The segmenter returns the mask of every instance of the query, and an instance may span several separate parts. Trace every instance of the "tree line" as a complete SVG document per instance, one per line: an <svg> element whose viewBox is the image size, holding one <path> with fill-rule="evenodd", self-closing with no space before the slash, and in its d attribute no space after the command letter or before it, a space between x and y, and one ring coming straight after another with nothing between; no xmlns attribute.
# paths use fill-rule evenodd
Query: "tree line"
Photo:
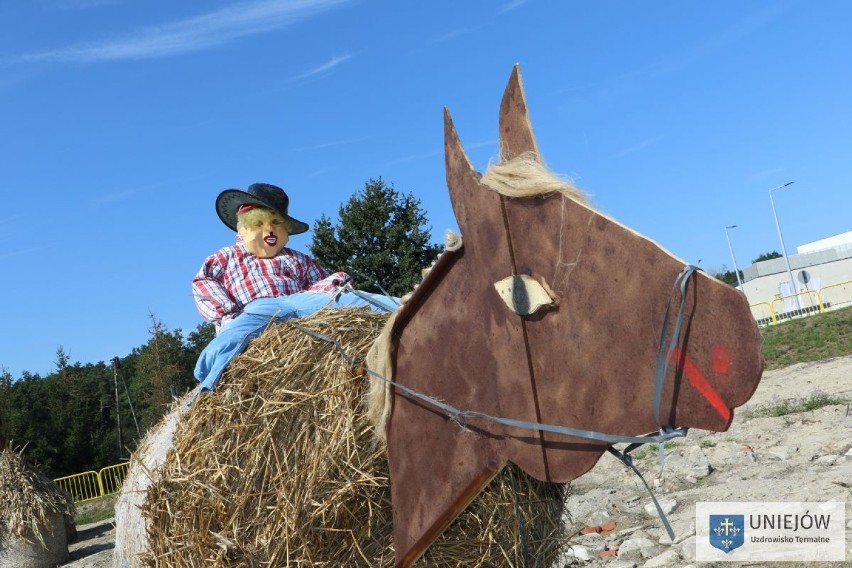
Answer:
<svg viewBox="0 0 852 568"><path fill-rule="evenodd" d="M71 362L61 346L55 352L55 370L46 376L25 372L15 379L6 369L0 370L0 439L9 440L15 448L23 448L29 460L52 478L98 469L126 460L149 428L156 424L169 409L175 396L180 396L196 386L193 370L198 356L215 334L212 324L203 323L185 335L182 329L168 330L152 313L148 341L128 354L108 362L88 363ZM324 215L315 223L310 252L321 265L333 271L342 270L352 275L356 288L377 292L383 290L398 296L410 291L420 278L420 270L431 263L442 247L429 242L430 228L419 201L410 194L401 194L380 178L367 181L364 188L339 207L337 223Z"/></svg>
<svg viewBox="0 0 852 568"><path fill-rule="evenodd" d="M731 270L726 270L727 267L723 265L722 270L714 273L713 276L732 286L736 286L738 284L737 273ZM756 258L751 261L752 264L776 258L780 258L782 255L776 251L772 251L770 252L761 254ZM739 269L739 279L744 281L743 271Z"/></svg>
<svg viewBox="0 0 852 568"><path fill-rule="evenodd" d="M6 369L0 373L0 420L3 436L16 448L23 448L27 457L47 475L53 478L97 469L126 460L146 431L158 421L169 408L173 393L183 394L196 384L192 371L199 353L213 337L213 325L203 323L185 337L180 329L169 331L153 316L149 340L125 356L109 362L87 363L71 363L63 348L57 348L54 371L45 376L25 372L16 381Z"/></svg>

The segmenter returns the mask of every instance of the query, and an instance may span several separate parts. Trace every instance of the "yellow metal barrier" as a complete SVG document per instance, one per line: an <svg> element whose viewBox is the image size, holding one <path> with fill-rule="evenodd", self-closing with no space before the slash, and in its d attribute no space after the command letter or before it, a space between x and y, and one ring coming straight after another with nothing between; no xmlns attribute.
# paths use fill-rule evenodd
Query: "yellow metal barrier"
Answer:
<svg viewBox="0 0 852 568"><path fill-rule="evenodd" d="M852 280L840 283L828 285L820 288L818 293L821 303L827 308L835 308L852 303Z"/></svg>
<svg viewBox="0 0 852 568"><path fill-rule="evenodd" d="M113 494L119 491L128 471L129 461L106 467L97 472L91 471L55 479L54 482L62 489L72 496L74 502L78 503Z"/></svg>
<svg viewBox="0 0 852 568"><path fill-rule="evenodd" d="M125 462L115 465L106 467L100 470L98 474L101 480L101 485L103 489L104 495L110 495L119 491L129 469L129 462Z"/></svg>
<svg viewBox="0 0 852 568"><path fill-rule="evenodd" d="M788 319L824 312L825 310L819 295L816 291L810 290L787 296L783 296L772 301L772 309L776 316L776 320ZM784 301L795 297L798 306L790 310L786 310ZM775 306L780 302L780 310Z"/></svg>
<svg viewBox="0 0 852 568"><path fill-rule="evenodd" d="M62 489L72 497L74 502L77 503L94 499L100 497L102 494L101 482L97 472L91 471L55 479L54 482Z"/></svg>
<svg viewBox="0 0 852 568"><path fill-rule="evenodd" d="M768 302L759 303L750 305L752 315L760 326L768 325L778 323L772 305Z"/></svg>
<svg viewBox="0 0 852 568"><path fill-rule="evenodd" d="M775 324L782 320L824 312L828 310L852 304L852 280L824 286L818 290L810 290L789 296L778 297L770 302L763 302L750 305L752 313L759 326ZM783 301L799 297L799 307L791 310L786 310ZM780 306L775 306L780 302Z"/></svg>

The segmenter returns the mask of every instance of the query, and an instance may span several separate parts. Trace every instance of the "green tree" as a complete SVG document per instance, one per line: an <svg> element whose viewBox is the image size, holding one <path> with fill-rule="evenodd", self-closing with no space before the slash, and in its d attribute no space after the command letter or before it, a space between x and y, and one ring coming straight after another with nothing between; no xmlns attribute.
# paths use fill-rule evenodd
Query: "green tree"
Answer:
<svg viewBox="0 0 852 568"><path fill-rule="evenodd" d="M56 472L61 470L62 451L60 446L55 443L60 433L56 431L52 410L54 396L53 385L38 375L33 375L25 371L19 380L15 381L12 386L11 406L12 410L8 426L10 433L9 437L15 447L26 447L27 456L43 471L50 476L56 476Z"/></svg>
<svg viewBox="0 0 852 568"><path fill-rule="evenodd" d="M191 371L195 362L187 356L188 349L184 342L181 330L169 331L154 315L150 313L151 323L149 343L133 351L133 360L126 364L122 363L124 376L128 376L131 369L133 374L130 388L140 425L143 431L157 422L169 408L172 398L172 394L181 395L196 383Z"/></svg>
<svg viewBox="0 0 852 568"><path fill-rule="evenodd" d="M190 367L194 367L196 360L204 348L214 339L216 334L214 324L207 322L200 323L195 331L189 333L186 346L188 356L190 360Z"/></svg>
<svg viewBox="0 0 852 568"><path fill-rule="evenodd" d="M380 293L380 286L392 295L401 296L410 291L421 278L420 271L434 260L442 247L430 242L430 228L420 202L411 194L402 195L380 178L367 181L363 190L352 197L338 209L339 223L335 226L325 214L316 222L310 251L318 262L331 271L341 270L351 274L359 289Z"/></svg>
<svg viewBox="0 0 852 568"><path fill-rule="evenodd" d="M752 260L752 263L762 262L763 261L782 257L782 255L776 251L773 251L768 253L764 253Z"/></svg>
<svg viewBox="0 0 852 568"><path fill-rule="evenodd" d="M119 365L102 363L73 364L62 346L56 350L56 370L45 378L25 372L16 380L5 368L0 368L0 435L17 448L25 448L27 456L49 477L57 477L97 469L125 460L135 447L139 437L130 407L132 402L142 432L158 421L170 405L172 388L181 395L197 383L191 373L199 353L215 335L212 324L202 324L184 341L180 330L169 331L152 315L151 337L148 342L118 361ZM121 442L118 435L120 426Z"/></svg>
<svg viewBox="0 0 852 568"><path fill-rule="evenodd" d="M8 440L11 436L11 432L9 428L10 418L12 407L12 397L13 379L11 374L5 367L0 369L0 442L4 441L8 442Z"/></svg>
<svg viewBox="0 0 852 568"><path fill-rule="evenodd" d="M728 269L727 271L714 274L713 276L718 279L732 286L738 286L737 276L735 272ZM740 280L744 280L743 272L739 271Z"/></svg>
<svg viewBox="0 0 852 568"><path fill-rule="evenodd" d="M57 475L66 475L89 470L96 470L126 458L126 453L118 444L112 369L101 362L95 365L75 363L64 368L65 379L68 384L66 404L71 416L53 444L62 447L62 460L59 466L61 470ZM61 375L57 372L44 380L48 382L57 380Z"/></svg>

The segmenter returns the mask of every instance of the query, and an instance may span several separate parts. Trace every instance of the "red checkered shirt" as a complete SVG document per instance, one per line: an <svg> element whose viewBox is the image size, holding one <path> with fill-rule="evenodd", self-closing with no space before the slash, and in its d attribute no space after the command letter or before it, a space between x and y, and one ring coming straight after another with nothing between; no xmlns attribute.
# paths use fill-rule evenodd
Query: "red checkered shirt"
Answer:
<svg viewBox="0 0 852 568"><path fill-rule="evenodd" d="M259 258L248 251L243 243L238 241L235 245L223 248L207 258L192 283L193 293L198 310L205 319L216 323L220 323L238 315L248 303L256 299L288 295L303 291L332 292L349 278L344 272L337 272L330 275L312 258L302 253L285 247L273 258Z"/></svg>

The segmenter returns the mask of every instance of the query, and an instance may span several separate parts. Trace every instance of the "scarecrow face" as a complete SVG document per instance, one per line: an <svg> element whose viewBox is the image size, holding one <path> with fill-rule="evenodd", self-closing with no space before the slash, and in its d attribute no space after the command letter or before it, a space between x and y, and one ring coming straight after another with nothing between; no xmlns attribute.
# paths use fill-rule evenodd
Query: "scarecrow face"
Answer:
<svg viewBox="0 0 852 568"><path fill-rule="evenodd" d="M287 242L289 238L289 222L278 213L269 209L257 207L239 215L237 228L244 244L251 253L260 258L271 258L277 255Z"/></svg>

